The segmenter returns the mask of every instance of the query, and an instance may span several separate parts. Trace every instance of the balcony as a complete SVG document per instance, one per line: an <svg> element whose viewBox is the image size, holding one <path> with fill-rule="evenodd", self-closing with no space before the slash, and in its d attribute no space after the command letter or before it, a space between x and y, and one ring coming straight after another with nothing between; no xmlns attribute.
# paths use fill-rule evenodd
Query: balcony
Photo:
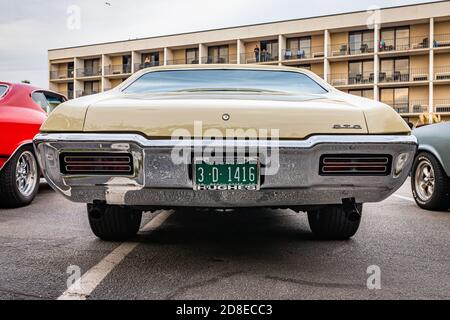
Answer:
<svg viewBox="0 0 450 320"><path fill-rule="evenodd" d="M450 113L450 99L437 99L435 100L434 101L434 108L435 112L440 113Z"/></svg>
<svg viewBox="0 0 450 320"><path fill-rule="evenodd" d="M412 50L428 49L430 45L428 36L424 35L424 36L411 37L405 38L390 39L386 38L387 39L381 39L379 45L379 51L382 52L405 51Z"/></svg>
<svg viewBox="0 0 450 320"><path fill-rule="evenodd" d="M434 40L433 47L436 48L446 48L450 49L450 34L435 34L434 36Z"/></svg>
<svg viewBox="0 0 450 320"><path fill-rule="evenodd" d="M439 81L450 81L450 66L442 66L440 67L435 67L434 72L434 80Z"/></svg>
<svg viewBox="0 0 450 320"><path fill-rule="evenodd" d="M72 91L60 91L59 93L63 95L69 99L70 100L74 98L74 92Z"/></svg>
<svg viewBox="0 0 450 320"><path fill-rule="evenodd" d="M391 106L394 110L400 114L409 114L413 113L418 114L426 112L428 112L428 100L412 100L410 101L404 101L406 102L398 101L381 101L384 103Z"/></svg>
<svg viewBox="0 0 450 320"><path fill-rule="evenodd" d="M329 53L330 57L339 57L357 55L369 54L374 53L374 50L373 45L366 43L360 43L350 44L346 43L344 44L338 44L330 45L329 48Z"/></svg>
<svg viewBox="0 0 450 320"><path fill-rule="evenodd" d="M386 71L381 71L379 75L379 83L388 83L409 82L420 82L429 81L429 72L428 68L413 68L408 70Z"/></svg>
<svg viewBox="0 0 450 320"><path fill-rule="evenodd" d="M334 74L330 74L329 76L329 80L330 84L337 87L363 85L369 85L374 83L374 73L364 73L356 74L340 73L336 73Z"/></svg>
<svg viewBox="0 0 450 320"><path fill-rule="evenodd" d="M104 71L104 72L106 76L115 75L127 75L131 74L131 65L127 65L129 64L125 65L113 65L105 66Z"/></svg>
<svg viewBox="0 0 450 320"><path fill-rule="evenodd" d="M199 59L196 59L191 58L187 59L180 59L168 60L166 61L167 65L175 65L192 64L199 64Z"/></svg>
<svg viewBox="0 0 450 320"><path fill-rule="evenodd" d="M81 68L77 69L76 74L78 78L87 77L101 77L102 75L102 71L100 66L93 68Z"/></svg>
<svg viewBox="0 0 450 320"><path fill-rule="evenodd" d="M134 66L134 71L136 72L143 69L153 67L161 66L163 64L158 61L152 61L154 62L144 63L136 63Z"/></svg>
<svg viewBox="0 0 450 320"><path fill-rule="evenodd" d="M319 58L323 58L324 56L324 49L322 45L322 47L316 46L318 47L314 47L299 49L294 50L290 49L286 49L282 51L282 57L283 61L296 60L312 59Z"/></svg>
<svg viewBox="0 0 450 320"><path fill-rule="evenodd" d="M237 55L221 55L217 56L212 56L202 57L201 59L203 64L226 64L230 63L233 64L237 63Z"/></svg>
<svg viewBox="0 0 450 320"><path fill-rule="evenodd" d="M74 69L65 69L67 70L62 69L64 70L50 71L50 80L64 80L73 79L74 77Z"/></svg>
<svg viewBox="0 0 450 320"><path fill-rule="evenodd" d="M97 94L100 92L96 91L77 91L77 95L75 96L80 97L87 96L95 94Z"/></svg>
<svg viewBox="0 0 450 320"><path fill-rule="evenodd" d="M247 53L242 53L241 56L241 61L240 59L241 64L245 64L266 63L270 63L277 62L279 61L278 52L274 54L267 52L260 52L258 55L254 52L249 52Z"/></svg>

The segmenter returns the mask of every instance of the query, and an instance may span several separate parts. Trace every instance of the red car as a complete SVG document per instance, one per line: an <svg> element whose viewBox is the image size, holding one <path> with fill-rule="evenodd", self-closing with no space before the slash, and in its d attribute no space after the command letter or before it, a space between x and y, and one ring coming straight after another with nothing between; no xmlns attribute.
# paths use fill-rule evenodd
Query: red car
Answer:
<svg viewBox="0 0 450 320"><path fill-rule="evenodd" d="M16 84L0 82L0 207L18 207L30 204L37 192L39 187L40 172L32 144L32 139L38 132L48 113L55 107L66 100L64 96L50 91L37 88L24 84Z"/></svg>

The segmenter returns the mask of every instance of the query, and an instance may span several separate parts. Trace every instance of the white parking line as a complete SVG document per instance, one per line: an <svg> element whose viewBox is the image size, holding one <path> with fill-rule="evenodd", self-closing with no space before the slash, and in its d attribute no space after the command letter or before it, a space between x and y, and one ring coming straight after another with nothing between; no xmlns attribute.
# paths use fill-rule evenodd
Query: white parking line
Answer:
<svg viewBox="0 0 450 320"><path fill-rule="evenodd" d="M401 199L406 200L411 202L415 202L416 201L412 198L400 195L394 194L393 196L398 198Z"/></svg>
<svg viewBox="0 0 450 320"><path fill-rule="evenodd" d="M139 243L133 242L128 243L123 243L103 259L96 265L89 270L78 280L69 287L57 300L86 300L93 291L110 272L129 254L139 245ZM141 229L142 232L148 232L156 229L159 227L169 218L173 211L162 211Z"/></svg>

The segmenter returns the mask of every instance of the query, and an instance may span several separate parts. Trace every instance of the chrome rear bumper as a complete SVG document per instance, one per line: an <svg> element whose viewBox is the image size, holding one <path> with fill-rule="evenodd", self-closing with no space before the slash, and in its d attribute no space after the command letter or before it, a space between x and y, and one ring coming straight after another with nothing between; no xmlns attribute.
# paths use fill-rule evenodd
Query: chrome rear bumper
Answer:
<svg viewBox="0 0 450 320"><path fill-rule="evenodd" d="M416 137L395 135L390 136L374 135L348 136L313 136L305 140L291 141L229 141L231 145L241 144L247 146L270 146L275 143L278 149L280 167L277 174L265 176L260 191L194 191L190 166L185 164L175 164L170 157L174 146L180 141L164 140L149 140L139 135L129 134L39 134L34 141L36 150L47 181L53 188L69 199L75 202L92 203L96 201L103 201L109 204L157 207L176 207L180 206L225 208L236 207L285 207L341 204L343 199L354 198L359 203L382 201L396 191L404 182L408 176L417 146ZM384 176L323 176L319 174L319 158L325 154L387 154L392 156L394 168L399 155L407 153L408 159L403 169L399 172ZM60 169L59 156L60 152L83 152L96 151L115 152L125 150L133 155L134 175L117 177L102 175L63 175ZM192 148L202 144L201 140L185 142L186 146Z"/></svg>

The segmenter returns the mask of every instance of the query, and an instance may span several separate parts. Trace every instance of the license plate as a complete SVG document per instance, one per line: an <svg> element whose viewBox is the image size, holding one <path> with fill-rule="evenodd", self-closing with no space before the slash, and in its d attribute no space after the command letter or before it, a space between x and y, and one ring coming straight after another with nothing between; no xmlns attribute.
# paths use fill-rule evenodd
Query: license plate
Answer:
<svg viewBox="0 0 450 320"><path fill-rule="evenodd" d="M193 168L193 172L194 190L200 191L203 190L259 190L260 184L260 167L258 159L245 159L244 161L218 162L208 159L196 159Z"/></svg>

